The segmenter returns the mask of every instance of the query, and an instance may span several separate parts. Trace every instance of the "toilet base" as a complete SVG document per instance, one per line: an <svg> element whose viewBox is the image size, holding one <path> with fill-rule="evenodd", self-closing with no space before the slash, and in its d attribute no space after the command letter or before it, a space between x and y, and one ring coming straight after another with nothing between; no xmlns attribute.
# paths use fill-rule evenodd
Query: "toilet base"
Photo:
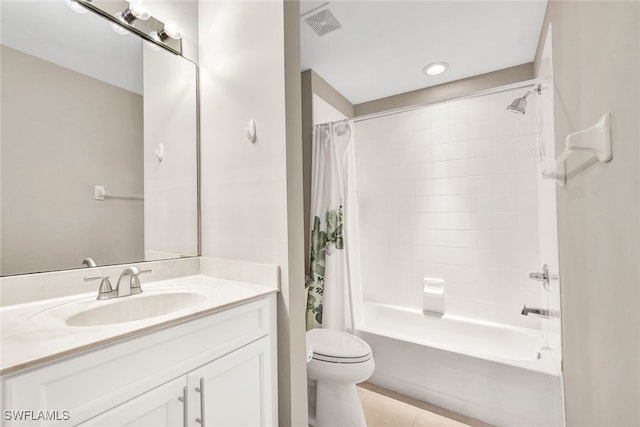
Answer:
<svg viewBox="0 0 640 427"><path fill-rule="evenodd" d="M354 383L317 380L316 386L315 415L315 420L310 419L309 421L316 421L311 425L314 427L366 427L366 423L360 400Z"/></svg>

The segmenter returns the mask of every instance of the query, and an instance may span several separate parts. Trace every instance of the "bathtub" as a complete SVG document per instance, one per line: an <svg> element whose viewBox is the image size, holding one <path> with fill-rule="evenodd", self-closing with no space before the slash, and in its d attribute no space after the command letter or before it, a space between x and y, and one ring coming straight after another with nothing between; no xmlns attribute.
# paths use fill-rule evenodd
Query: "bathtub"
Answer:
<svg viewBox="0 0 640 427"><path fill-rule="evenodd" d="M539 331L449 316L439 317L424 314L420 311L365 301L363 308L363 322L356 333L370 344L377 368L368 382L497 426L540 427L564 426L561 379L553 357Z"/></svg>

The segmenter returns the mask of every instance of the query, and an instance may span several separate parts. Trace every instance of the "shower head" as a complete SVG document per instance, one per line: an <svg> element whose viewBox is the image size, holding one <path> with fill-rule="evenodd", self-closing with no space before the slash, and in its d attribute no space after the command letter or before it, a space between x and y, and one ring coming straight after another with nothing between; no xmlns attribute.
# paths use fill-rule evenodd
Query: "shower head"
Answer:
<svg viewBox="0 0 640 427"><path fill-rule="evenodd" d="M525 114L525 110L527 103L526 98L534 91L539 94L541 93L541 85L538 85L533 91L531 90L527 91L525 95L519 98L517 98L507 107L507 111L519 114Z"/></svg>
<svg viewBox="0 0 640 427"><path fill-rule="evenodd" d="M517 98L507 107L507 111L520 114L525 114L525 109L527 104L526 97L530 95L533 92L529 91L522 97L518 98Z"/></svg>

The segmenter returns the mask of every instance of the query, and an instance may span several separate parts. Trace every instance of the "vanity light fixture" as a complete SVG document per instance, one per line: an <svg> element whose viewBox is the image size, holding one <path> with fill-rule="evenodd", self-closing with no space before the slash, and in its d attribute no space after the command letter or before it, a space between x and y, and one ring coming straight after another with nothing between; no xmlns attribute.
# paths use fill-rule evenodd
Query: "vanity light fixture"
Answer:
<svg viewBox="0 0 640 427"><path fill-rule="evenodd" d="M431 76L439 75L440 74L444 72L448 69L449 65L447 62L441 62L443 61L439 62L435 62L428 65L423 69L424 74Z"/></svg>
<svg viewBox="0 0 640 427"><path fill-rule="evenodd" d="M179 55L183 54L181 39L183 35L183 31L177 21L170 19L163 22L151 15L145 7L144 0L67 0L71 2L77 2L79 7L83 7L109 20L114 31L119 34L134 33L156 47L160 47Z"/></svg>

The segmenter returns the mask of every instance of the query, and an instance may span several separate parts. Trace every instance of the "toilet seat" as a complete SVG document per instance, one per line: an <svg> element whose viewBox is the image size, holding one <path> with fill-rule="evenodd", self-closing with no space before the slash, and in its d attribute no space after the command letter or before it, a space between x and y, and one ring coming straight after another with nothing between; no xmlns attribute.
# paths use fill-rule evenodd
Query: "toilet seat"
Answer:
<svg viewBox="0 0 640 427"><path fill-rule="evenodd" d="M331 363L350 364L366 362L372 358L372 354L371 349L365 341L355 336L342 331L326 329L313 329L307 332L308 345L313 349L313 359L318 361Z"/></svg>

